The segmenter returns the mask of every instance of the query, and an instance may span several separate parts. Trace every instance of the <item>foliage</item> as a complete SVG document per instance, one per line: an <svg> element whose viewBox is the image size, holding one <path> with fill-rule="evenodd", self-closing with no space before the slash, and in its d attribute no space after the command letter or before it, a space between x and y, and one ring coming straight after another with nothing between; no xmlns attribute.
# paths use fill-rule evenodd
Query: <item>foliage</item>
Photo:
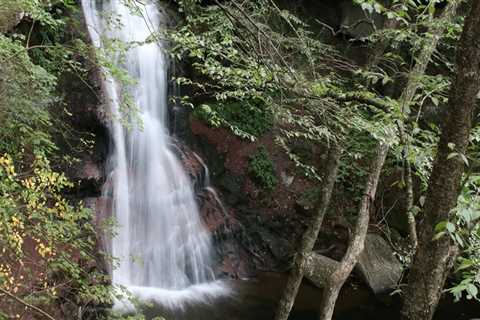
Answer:
<svg viewBox="0 0 480 320"><path fill-rule="evenodd" d="M264 134L273 128L273 114L271 109L261 100L256 99L251 101L218 103L201 105L199 108L195 109L195 114L201 119L205 121L214 127L225 126L229 128L236 134L241 137L253 139Z"/></svg>
<svg viewBox="0 0 480 320"><path fill-rule="evenodd" d="M13 29L7 34L0 33L0 117L0 220L0 288L50 312L54 304L61 301L77 306L82 306L84 311L97 304L111 304L112 296L107 277L97 269L96 252L96 238L91 211L65 197L74 185L63 174L52 168L60 165L61 153L54 141L68 138L69 128L63 121L69 116L64 111L64 105L57 90L60 79L66 72L82 76L84 72L80 64L75 59L85 45L79 40L69 45L65 44L63 10L72 10L72 3L67 0L51 2L47 1L14 0L1 3L1 10L7 18L21 11L32 23L31 28L38 27L39 37L30 30L27 35ZM6 304L2 299L1 306L3 313L10 317L17 301L13 300Z"/></svg>
<svg viewBox="0 0 480 320"><path fill-rule="evenodd" d="M256 182L262 187L267 190L270 191L274 189L278 182L276 175L274 164L269 156L267 149L261 145L255 153L250 156L248 167L248 171L254 180Z"/></svg>
<svg viewBox="0 0 480 320"><path fill-rule="evenodd" d="M449 236L459 250L459 255L455 263L454 280L454 285L447 290L453 294L457 301L465 295L467 299L475 299L479 300L478 293L480 286L480 176L477 169L480 149L478 142L480 135L480 127L476 126L472 131L470 138L469 158L462 157L452 150L451 156L460 156L467 166L467 171L461 193L458 199L457 206L453 212L449 221L442 221L436 227L437 234L436 237Z"/></svg>
<svg viewBox="0 0 480 320"><path fill-rule="evenodd" d="M40 66L33 64L20 41L11 39L0 34L0 71L3 75L0 81L0 120L3 124L0 130L0 147L3 152L7 152L13 155L18 155L22 149L32 150L36 148L47 149L51 151L55 148L52 143L47 129L51 126L51 122L48 110L48 106L56 101L53 92L56 82L56 77L49 73Z"/></svg>
<svg viewBox="0 0 480 320"><path fill-rule="evenodd" d="M191 78L180 77L176 79L177 83L190 88L191 94L178 99L185 104L199 109L203 119L215 126L225 126L232 129L233 133L254 140L253 131L247 132L239 125L231 124L230 100L246 109L238 114L249 114L252 106L250 101L265 101L275 116L273 120L277 142L296 166L308 177L319 179L316 161L295 152L295 146L338 143L353 129L383 140L385 125L376 125L382 120L389 120L381 115L383 111L371 107L367 101L376 99L377 94L369 92L361 81L353 83L347 78L341 77L342 73L354 76L358 66L343 56L332 46L321 41L301 19L286 10L281 10L270 0L259 0L241 3L227 2L209 6L201 6L199 1L178 1L180 9L185 15L185 24L167 34L172 42L171 54L174 59L190 61L195 73ZM213 99L219 103L204 105L204 101ZM356 96L362 96L362 104L357 101ZM391 102L384 99L386 106Z"/></svg>
<svg viewBox="0 0 480 320"><path fill-rule="evenodd" d="M17 173L11 157L5 155L0 158L0 244L2 248L0 255L0 286L13 293L28 292L31 301L42 301L42 304L48 304L63 294L71 294L79 305L94 303L102 304L110 302L110 293L105 285L106 277L85 267L95 264L94 250L96 237L91 221L91 211L84 208L71 206L62 195L66 188L73 187L63 174L52 171L48 160L39 154L28 171Z"/></svg>
<svg viewBox="0 0 480 320"><path fill-rule="evenodd" d="M468 299L480 299L477 295L480 284L480 182L480 176L477 175L469 177L464 186L456 207L450 220L440 222L435 228L437 233L435 237L437 239L444 236L449 236L451 240L459 249L461 253L457 259L455 271L457 283L452 287L447 290L454 295L457 301L465 294Z"/></svg>

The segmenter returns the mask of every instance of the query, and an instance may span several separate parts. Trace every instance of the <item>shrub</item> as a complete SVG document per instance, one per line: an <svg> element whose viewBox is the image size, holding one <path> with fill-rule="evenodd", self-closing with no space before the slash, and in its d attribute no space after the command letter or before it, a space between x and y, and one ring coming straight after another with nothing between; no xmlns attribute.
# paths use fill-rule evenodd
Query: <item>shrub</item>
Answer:
<svg viewBox="0 0 480 320"><path fill-rule="evenodd" d="M224 103L214 103L202 106L196 109L195 115L199 118L205 121L210 125L216 127L226 127L232 130L233 133L243 138L253 140L257 137L262 135L269 131L273 125L273 113L270 107L263 101L259 99L253 99L245 101L236 101Z"/></svg>
<svg viewBox="0 0 480 320"><path fill-rule="evenodd" d="M264 146L260 146L255 153L250 156L249 163L248 172L254 181L263 188L270 191L276 187L278 180L276 176L275 169L274 165L268 154L268 152Z"/></svg>

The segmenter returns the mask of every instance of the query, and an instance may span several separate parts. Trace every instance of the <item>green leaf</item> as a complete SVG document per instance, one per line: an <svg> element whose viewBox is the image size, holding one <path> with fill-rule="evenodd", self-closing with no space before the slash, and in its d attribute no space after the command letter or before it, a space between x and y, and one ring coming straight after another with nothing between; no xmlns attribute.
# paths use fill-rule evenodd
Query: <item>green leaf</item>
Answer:
<svg viewBox="0 0 480 320"><path fill-rule="evenodd" d="M460 155L456 152L452 152L454 153L450 153L447 157L447 160L449 160L453 158L455 158L453 157Z"/></svg>
<svg viewBox="0 0 480 320"><path fill-rule="evenodd" d="M425 196L421 196L419 199L420 206L422 207L424 206L426 197Z"/></svg>
<svg viewBox="0 0 480 320"><path fill-rule="evenodd" d="M438 233L434 236L432 240L435 241L443 237L446 233L447 232L440 232Z"/></svg>
<svg viewBox="0 0 480 320"><path fill-rule="evenodd" d="M475 285L470 283L470 284L467 285L466 290L467 292L470 296L475 298L476 297L478 293L478 289Z"/></svg>
<svg viewBox="0 0 480 320"><path fill-rule="evenodd" d="M456 270L456 272L467 269L474 265L474 261L470 259L463 259L460 265Z"/></svg>
<svg viewBox="0 0 480 320"><path fill-rule="evenodd" d="M446 224L446 228L448 232L452 233L455 232L456 228L454 224L450 222L447 222Z"/></svg>
<svg viewBox="0 0 480 320"><path fill-rule="evenodd" d="M464 247L464 242L461 237L457 232L454 237L455 237L455 241L457 242L460 247Z"/></svg>
<svg viewBox="0 0 480 320"><path fill-rule="evenodd" d="M446 228L446 226L448 222L446 221L442 221L438 223L435 227L435 232L440 232L445 230Z"/></svg>

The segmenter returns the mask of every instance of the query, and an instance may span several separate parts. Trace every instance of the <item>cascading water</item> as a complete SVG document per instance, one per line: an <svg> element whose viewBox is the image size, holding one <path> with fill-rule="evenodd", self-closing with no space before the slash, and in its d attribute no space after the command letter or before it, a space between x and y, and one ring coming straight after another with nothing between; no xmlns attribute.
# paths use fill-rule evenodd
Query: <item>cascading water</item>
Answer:
<svg viewBox="0 0 480 320"><path fill-rule="evenodd" d="M165 297L165 289L169 299L184 295L220 289L203 285L215 279L211 270L211 242L210 235L201 222L190 181L177 158L170 148L171 142L167 128L167 74L168 62L161 43L144 41L161 25L163 17L154 4L150 3L137 7L138 11L134 13L120 0L82 0L85 17L93 44L99 48L105 48L105 39L118 39L129 47L122 62L117 61L136 82L126 88L110 74L108 70L103 70L105 95L112 115L110 129L114 144L114 151L111 155L111 193L113 197L113 212L118 225L117 235L113 239L111 245L112 255L119 260L119 265L111 271L113 284L124 286L138 296L150 299L157 293ZM120 123L122 98L121 89L128 91L139 110L141 127L127 128ZM109 20L116 20L115 27L109 28Z"/></svg>

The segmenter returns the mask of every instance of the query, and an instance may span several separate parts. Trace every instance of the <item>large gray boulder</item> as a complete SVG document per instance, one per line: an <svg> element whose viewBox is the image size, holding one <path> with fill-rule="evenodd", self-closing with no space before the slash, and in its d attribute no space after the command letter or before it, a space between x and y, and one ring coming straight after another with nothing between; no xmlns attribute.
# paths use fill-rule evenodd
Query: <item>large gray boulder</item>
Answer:
<svg viewBox="0 0 480 320"><path fill-rule="evenodd" d="M380 235L371 233L367 235L365 242L365 247L359 258L356 268L359 273L376 295L379 294L391 291L395 288L402 275L402 265L394 255L394 253L391 247Z"/></svg>

